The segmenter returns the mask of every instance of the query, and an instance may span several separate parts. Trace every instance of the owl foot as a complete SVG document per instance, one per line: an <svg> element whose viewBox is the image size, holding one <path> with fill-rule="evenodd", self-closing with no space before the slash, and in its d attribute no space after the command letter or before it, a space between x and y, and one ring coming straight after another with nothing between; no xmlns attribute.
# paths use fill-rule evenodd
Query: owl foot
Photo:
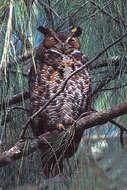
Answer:
<svg viewBox="0 0 127 190"><path fill-rule="evenodd" d="M57 126L57 127L59 130L60 131L65 131L66 130L63 124L61 123L60 122Z"/></svg>
<svg viewBox="0 0 127 190"><path fill-rule="evenodd" d="M95 113L95 111L90 111L82 113L78 119L78 120L82 118L83 117L85 117L93 113Z"/></svg>
<svg viewBox="0 0 127 190"><path fill-rule="evenodd" d="M80 120L80 119L89 115L93 113L95 113L95 111L88 111L90 112L85 112L81 114L77 120L76 119L75 123Z"/></svg>

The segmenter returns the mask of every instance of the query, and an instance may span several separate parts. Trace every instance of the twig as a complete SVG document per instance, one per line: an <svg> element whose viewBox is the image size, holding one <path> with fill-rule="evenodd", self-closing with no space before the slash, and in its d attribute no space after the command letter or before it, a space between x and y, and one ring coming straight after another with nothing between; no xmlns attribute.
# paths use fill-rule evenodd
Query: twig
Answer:
<svg viewBox="0 0 127 190"><path fill-rule="evenodd" d="M109 122L117 126L120 130L120 141L123 148L124 145L123 140L123 136L124 132L127 132L127 129L115 121L114 120L110 120ZM94 109L92 109L92 111L97 112L99 112Z"/></svg>
<svg viewBox="0 0 127 190"><path fill-rule="evenodd" d="M112 77L112 75L110 76L109 77L107 80L103 80L93 92L91 96L93 96L99 92L97 91L99 91L107 84L112 80L113 80L117 77L119 72L119 67L116 72Z"/></svg>
<svg viewBox="0 0 127 190"><path fill-rule="evenodd" d="M127 84L117 87L111 88L106 88L100 90L102 91L115 90L123 88L127 86Z"/></svg>
<svg viewBox="0 0 127 190"><path fill-rule="evenodd" d="M90 1L87 1L83 4L70 15L67 16L62 19L65 20L71 18L69 17L74 17L80 10L81 9L85 7L89 2Z"/></svg>
<svg viewBox="0 0 127 190"><path fill-rule="evenodd" d="M50 17L52 29L54 29L54 24L53 17L51 9L50 10ZM50 0L48 0L49 8L50 6Z"/></svg>
<svg viewBox="0 0 127 190"><path fill-rule="evenodd" d="M5 116L4 114L1 121L1 125L4 125L4 123L8 122L12 119L8 116L10 116L11 111L16 109L25 111L26 112L30 113L30 110L27 109L21 106L17 106L9 108L8 109L6 113L5 111Z"/></svg>
<svg viewBox="0 0 127 190"><path fill-rule="evenodd" d="M25 61L31 58L32 56L32 55L31 51L28 51L28 52L22 55L17 56L17 60L12 62L8 62L7 65L8 68L15 64L19 63L20 64Z"/></svg>
<svg viewBox="0 0 127 190"><path fill-rule="evenodd" d="M64 25L69 18L73 18L79 11L82 7L83 9L89 1L88 1L82 5L77 9L76 10L75 12L68 16L63 18L64 22L59 24L56 30L57 31ZM112 0L110 0L103 8L103 9L106 8L110 3L111 5ZM89 19L96 15L99 11L96 11L95 13L91 15L88 19ZM80 18L82 18L81 16Z"/></svg>
<svg viewBox="0 0 127 190"><path fill-rule="evenodd" d="M122 23L117 19L115 18L109 13L105 10L103 9L105 8L102 8L98 5L92 0L89 0L89 2L90 2L100 10L101 12L105 14L111 18L113 19L111 20L113 20L119 24ZM126 24L122 22L123 26L127 27L127 25Z"/></svg>
<svg viewBox="0 0 127 190"><path fill-rule="evenodd" d="M88 1L86 2L79 7L79 8L74 11L76 12L74 12L70 15L63 18L64 22L59 24L56 29L56 31L60 30L58 29L62 27L69 18L73 18L80 10L81 9L85 7L87 5Z"/></svg>
<svg viewBox="0 0 127 190"><path fill-rule="evenodd" d="M109 60L110 61L106 60L108 61L104 60L99 60L95 61L92 65L91 63L90 68L91 70L96 69L98 68L107 66L111 64L111 65L118 66L119 64L119 60L113 60L112 62ZM0 109L3 108L1 109L6 109L8 104L8 106L10 106L14 104L19 103L22 101L22 94L18 94L12 97L12 98L6 101L6 100L1 103L0 104ZM25 100L29 98L29 91L28 93L27 91L23 93L23 96ZM22 61L28 58L26 55L22 55L18 57L22 58L21 59L20 61ZM106 89L109 90L111 89ZM11 70L10 72L12 72ZM27 74L26 75L27 77Z"/></svg>
<svg viewBox="0 0 127 190"><path fill-rule="evenodd" d="M92 62L94 63L90 65L90 68L91 70L96 69L102 67L104 67L110 65L118 66L119 64L119 59L115 60L106 60L108 61L104 60L98 60L94 62ZM20 95L21 94L17 95L14 96L10 99L6 101L3 101L3 103L0 103L0 109L3 108L1 109L6 109L8 104L9 106L14 104L19 103L22 101L22 94ZM25 100L29 98L29 91L28 93L27 91L23 93L23 96ZM24 55L19 56L21 57L21 60L19 61L23 61L24 58L24 60L28 58ZM28 76L27 73L26 76ZM111 89L106 89L109 90ZM12 72L11 70L10 72Z"/></svg>
<svg viewBox="0 0 127 190"><path fill-rule="evenodd" d="M96 69L107 66L111 65L114 66L118 66L120 61L120 59L114 59L116 60L112 59L110 60L99 60L95 61L91 66L90 64L90 68L91 70Z"/></svg>
<svg viewBox="0 0 127 190"><path fill-rule="evenodd" d="M113 120L110 121L110 122L115 125L120 129L120 140L122 148L123 148L124 144L123 140L123 136L124 132L127 132L127 129L122 126Z"/></svg>
<svg viewBox="0 0 127 190"><path fill-rule="evenodd" d="M20 138L23 138L25 134L25 132L31 120L32 120L41 112L57 97L64 89L69 79L77 73L84 69L95 61L102 55L110 48L119 42L125 37L127 36L127 31L125 34L112 43L110 44L104 49L99 53L92 59L86 63L81 67L68 76L66 80L63 83L60 89L61 90L57 90L59 91L50 99L49 100L44 106L40 107L40 109L31 116L25 124L20 134Z"/></svg>
<svg viewBox="0 0 127 190"><path fill-rule="evenodd" d="M3 110L7 108L7 107L20 102L22 101L22 98L24 98L24 100L28 99L29 97L29 92L27 91L22 94L19 94L14 96L10 99L2 102L1 104L0 102L0 109Z"/></svg>
<svg viewBox="0 0 127 190"><path fill-rule="evenodd" d="M49 6L49 5L44 2L40 0L37 1L43 6L47 8L53 12L55 16L56 15L60 20L63 20L63 18L58 15L54 9Z"/></svg>
<svg viewBox="0 0 127 190"><path fill-rule="evenodd" d="M21 140L16 143L16 145L9 150L4 152L0 155L0 167L2 167L11 163L15 160L20 159L23 155L26 156L34 152L39 149L40 144L43 145L43 151L44 155L49 147L50 146L46 143L45 139L50 143L52 143L52 140L56 139L56 135L57 137L61 135L62 134L57 131L53 131L41 135L36 139L32 140L30 144L29 142L29 150L25 150L25 154L24 151L24 147L26 143L26 141ZM80 119L76 124L76 132L84 131L84 130L100 125L99 127L104 124L113 119L122 115L127 114L127 103L123 103L106 110L105 110L95 113L93 113L85 117ZM123 128L122 129L120 125L120 128L127 132L127 129ZM29 140L28 138L27 140ZM126 136L125 137L126 139Z"/></svg>
<svg viewBox="0 0 127 190"><path fill-rule="evenodd" d="M31 111L29 110L28 109L21 106L15 106L10 108L9 108L8 112L9 110L9 112L15 109L21 110L25 111L29 113Z"/></svg>

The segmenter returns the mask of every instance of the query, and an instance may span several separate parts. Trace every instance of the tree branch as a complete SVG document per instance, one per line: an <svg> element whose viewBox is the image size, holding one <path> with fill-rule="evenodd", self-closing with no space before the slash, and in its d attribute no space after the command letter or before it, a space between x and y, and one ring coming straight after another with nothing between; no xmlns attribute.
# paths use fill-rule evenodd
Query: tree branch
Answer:
<svg viewBox="0 0 127 190"><path fill-rule="evenodd" d="M57 27L56 31L58 31L66 22L68 20L71 18L75 18L73 17L83 8L90 2L93 3L90 1L91 0L87 1L83 4L71 14L63 18L64 22L60 23ZM113 0L109 0L111 1L108 1L106 5L102 8L101 7L102 10L111 4ZM97 11L88 18L90 18L94 16L99 12L100 12L100 8L98 12Z"/></svg>
<svg viewBox="0 0 127 190"><path fill-rule="evenodd" d="M105 59L101 60L99 59L89 66L91 70L97 69L103 67L110 66L108 65L115 66L119 66L120 62L120 58L116 58L118 57L107 60Z"/></svg>
<svg viewBox="0 0 127 190"><path fill-rule="evenodd" d="M1 103L0 104L0 109L3 108L1 109L6 109L8 105L9 106L10 106L21 102L22 100L22 96L23 96L25 100L29 98L29 93L30 92L26 91L22 94L24 95L20 94L15 95L10 99L6 100ZM98 60L94 62L92 62L94 63L90 65L90 68L91 70L96 69L110 65L118 66L119 64L119 59L115 59L113 60ZM28 57L24 55L20 56L20 59L21 57L20 61L23 61L27 59Z"/></svg>
<svg viewBox="0 0 127 190"><path fill-rule="evenodd" d="M107 79L102 81L93 92L91 95L92 96L93 96L99 92L100 90L101 92L101 90L106 84L110 83L111 80L113 80L118 76L119 72L119 68L118 68L115 73L114 75L111 75L107 77Z"/></svg>
<svg viewBox="0 0 127 190"><path fill-rule="evenodd" d="M17 56L17 60L16 61L7 63L7 66L8 68L15 64L16 64L18 63L16 62L21 63L31 58L32 56L31 50L26 53L22 55Z"/></svg>
<svg viewBox="0 0 127 190"><path fill-rule="evenodd" d="M38 0L38 1L40 5L45 7L49 9L49 10L53 12L53 14L59 18L61 20L63 20L63 18L58 15L54 9L49 6L49 5L44 2L40 0Z"/></svg>
<svg viewBox="0 0 127 190"><path fill-rule="evenodd" d="M10 150L3 152L0 156L0 167L2 167L12 163L14 161L19 159L23 156L27 156L32 153L39 149L40 144L42 146L43 144L43 149L44 155L49 148L49 144L54 144L54 140L57 139L62 136L63 139L63 137L67 131L65 133L64 131L60 133L57 131L52 131L39 136L37 139L33 139L29 144L29 148L24 150L24 147L27 147L26 144L29 140L21 140L16 143L14 147L13 146ZM82 132L87 129L100 125L99 127L104 124L113 119L122 115L127 114L127 103L123 103L113 107L106 110L95 113L92 113L92 114L78 120L76 124L76 133L78 133ZM123 130L127 132L127 129L123 128L125 129ZM61 140L60 142L60 146L62 146L61 144ZM70 133L70 131L68 130L69 135ZM72 130L74 129L69 129Z"/></svg>
<svg viewBox="0 0 127 190"><path fill-rule="evenodd" d="M104 88L100 90L102 91L106 91L115 90L119 89L124 88L127 86L127 84L126 84L112 88Z"/></svg>
<svg viewBox="0 0 127 190"><path fill-rule="evenodd" d="M102 8L98 5L92 0L89 0L92 4L100 10L100 11L108 16L117 23L120 24L121 22L117 19L114 17L109 13L105 10L103 9L105 8ZM127 27L127 25L123 22L121 23L124 25L122 26Z"/></svg>
<svg viewBox="0 0 127 190"><path fill-rule="evenodd" d="M4 102L0 103L0 109L3 110L7 108L7 107L20 102L22 101L22 98L24 98L24 100L28 99L29 97L29 92L27 91L22 94L14 95L11 99L3 101Z"/></svg>
<svg viewBox="0 0 127 190"><path fill-rule="evenodd" d="M87 1L83 4L71 14L63 18L64 21L57 26L56 31L58 31L66 22L68 20L71 18L75 18L73 17L83 8L90 2L88 1Z"/></svg>
<svg viewBox="0 0 127 190"><path fill-rule="evenodd" d="M76 125L78 127L76 127L79 132L79 129L82 130L88 129L92 127L97 125L101 125L105 124L105 123L110 121L115 118L125 114L127 114L127 103L124 103L120 104L109 109L95 113L92 114L87 116L86 117L79 120ZM127 133L127 128L126 131Z"/></svg>

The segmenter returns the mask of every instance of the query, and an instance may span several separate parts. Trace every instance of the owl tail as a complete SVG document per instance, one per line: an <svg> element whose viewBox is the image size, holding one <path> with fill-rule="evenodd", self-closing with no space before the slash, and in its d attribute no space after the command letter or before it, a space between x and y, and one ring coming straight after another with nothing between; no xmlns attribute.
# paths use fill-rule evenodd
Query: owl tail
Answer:
<svg viewBox="0 0 127 190"><path fill-rule="evenodd" d="M59 154L63 154L61 152L57 153L58 152L49 152L51 153L47 152L45 155L44 152L42 152L43 149L40 150L42 157L41 155L42 165L42 169L43 173L46 178L52 178L58 175L59 176L61 176L63 171L63 165L64 157Z"/></svg>
<svg viewBox="0 0 127 190"><path fill-rule="evenodd" d="M43 172L46 177L48 178L52 178L58 175L60 176L62 174L63 168L63 160L62 160L57 159L56 161L56 157L53 157L51 158L45 162L45 164L43 168Z"/></svg>
<svg viewBox="0 0 127 190"><path fill-rule="evenodd" d="M81 139L83 135L83 132L77 133L79 132L75 132L75 133L72 139L70 139L68 147L65 152L64 157L65 158L70 158L71 157L76 153L80 143Z"/></svg>
<svg viewBox="0 0 127 190"><path fill-rule="evenodd" d="M51 147L44 153L44 149L42 146L40 150L41 151L43 156L42 157L43 172L46 177L48 178L52 178L58 175L60 176L62 174L63 170L63 165L64 159L72 157L76 152L80 143L82 136L83 133L80 133L80 135L77 131L74 135L70 135L70 133L64 132L66 133L62 136L60 136L60 139L56 142L53 143L54 147L51 148Z"/></svg>

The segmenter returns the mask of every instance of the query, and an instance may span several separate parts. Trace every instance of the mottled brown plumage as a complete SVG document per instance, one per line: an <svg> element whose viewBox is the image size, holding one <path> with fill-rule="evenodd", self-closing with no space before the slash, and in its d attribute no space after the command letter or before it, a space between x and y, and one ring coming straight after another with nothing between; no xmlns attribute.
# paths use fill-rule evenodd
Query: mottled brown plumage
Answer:
<svg viewBox="0 0 127 190"><path fill-rule="evenodd" d="M32 66L29 77L30 101L31 110L31 114L35 113L38 109L48 101L59 89L64 80L74 71L83 65L87 61L87 57L80 51L80 45L77 37L81 34L81 30L79 27L74 29L69 33L56 33L48 28L40 27L37 29L46 36L43 41L40 45L37 50L36 57L36 68ZM89 111L90 103L90 80L89 69L87 66L85 69L78 73L73 76L67 83L63 92L58 95L31 123L34 136L38 136L46 132L51 132L55 130L61 131L62 130L66 130L74 126L76 120L80 117L82 113ZM43 169L46 176L48 177L52 177L58 174L62 170L64 157L65 158L71 157L76 151L81 140L82 134L77 133L73 136L73 140L68 145L66 150L61 150L56 152L56 157L52 156L46 163ZM43 151L43 147L41 147L41 151ZM57 163L55 162L57 157Z"/></svg>

